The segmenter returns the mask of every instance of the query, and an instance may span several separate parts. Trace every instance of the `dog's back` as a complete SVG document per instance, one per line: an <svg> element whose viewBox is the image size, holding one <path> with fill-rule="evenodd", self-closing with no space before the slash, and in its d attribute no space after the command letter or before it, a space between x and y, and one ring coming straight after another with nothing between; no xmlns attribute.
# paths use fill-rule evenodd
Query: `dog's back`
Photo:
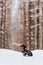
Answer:
<svg viewBox="0 0 43 65"><path fill-rule="evenodd" d="M25 50L21 52L25 55L32 56L33 56L32 52L29 50Z"/></svg>

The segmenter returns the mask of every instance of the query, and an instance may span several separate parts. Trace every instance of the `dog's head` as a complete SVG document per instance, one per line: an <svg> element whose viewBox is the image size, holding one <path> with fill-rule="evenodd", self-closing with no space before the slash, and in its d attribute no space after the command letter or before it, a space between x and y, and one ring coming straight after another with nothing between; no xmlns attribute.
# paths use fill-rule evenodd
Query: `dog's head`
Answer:
<svg viewBox="0 0 43 65"><path fill-rule="evenodd" d="M25 45L21 45L20 48L21 46L21 52L24 52L26 47Z"/></svg>
<svg viewBox="0 0 43 65"><path fill-rule="evenodd" d="M24 45L19 46L22 48L26 48L26 46Z"/></svg>

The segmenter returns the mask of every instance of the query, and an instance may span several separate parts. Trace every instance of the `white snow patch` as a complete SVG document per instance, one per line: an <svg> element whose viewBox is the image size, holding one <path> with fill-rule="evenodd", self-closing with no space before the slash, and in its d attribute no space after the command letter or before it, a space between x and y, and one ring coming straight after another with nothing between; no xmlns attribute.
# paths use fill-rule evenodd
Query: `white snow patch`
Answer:
<svg viewBox="0 0 43 65"><path fill-rule="evenodd" d="M43 50L36 50L32 51L33 53L33 57L24 57L21 52L14 51L6 49L0 49L0 65L43 65Z"/></svg>

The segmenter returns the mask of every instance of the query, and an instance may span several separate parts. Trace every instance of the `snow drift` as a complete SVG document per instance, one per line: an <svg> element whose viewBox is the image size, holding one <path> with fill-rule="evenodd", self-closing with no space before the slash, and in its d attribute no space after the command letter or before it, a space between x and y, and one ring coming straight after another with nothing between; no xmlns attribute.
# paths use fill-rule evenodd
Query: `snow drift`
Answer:
<svg viewBox="0 0 43 65"><path fill-rule="evenodd" d="M28 57L27 55L25 58L21 52L19 52L6 49L0 49L0 65L43 65L43 50L36 50L32 51L33 53L33 57Z"/></svg>

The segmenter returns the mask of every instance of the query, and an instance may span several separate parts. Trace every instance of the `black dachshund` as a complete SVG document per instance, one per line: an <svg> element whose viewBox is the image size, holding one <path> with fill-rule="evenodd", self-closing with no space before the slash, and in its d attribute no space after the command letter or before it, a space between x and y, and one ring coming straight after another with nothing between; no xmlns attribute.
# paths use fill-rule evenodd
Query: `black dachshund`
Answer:
<svg viewBox="0 0 43 65"><path fill-rule="evenodd" d="M32 52L30 50L26 50L26 46L25 45L21 45L21 46L23 49L22 54L23 52L23 56L27 56L25 55L29 56L33 56Z"/></svg>

